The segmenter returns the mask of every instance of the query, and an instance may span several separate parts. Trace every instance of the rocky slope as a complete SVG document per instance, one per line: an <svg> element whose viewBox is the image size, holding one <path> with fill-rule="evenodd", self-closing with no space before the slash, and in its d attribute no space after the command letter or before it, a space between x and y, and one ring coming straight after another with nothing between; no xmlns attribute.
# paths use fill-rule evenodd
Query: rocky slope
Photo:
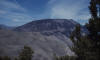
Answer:
<svg viewBox="0 0 100 60"><path fill-rule="evenodd" d="M72 45L72 41L69 38L70 33L74 28L77 23L78 25L78 23L72 20L62 19L47 19L43 20L33 21L29 23L22 26L16 28L12 31L13 30L8 30L0 29L0 55L6 56L4 55L11 56L17 56L25 44L26 45L27 45L31 47L35 52L33 59L34 60L52 60L54 56L52 55L57 54L57 56L68 55L72 55L74 54L69 47L70 46Z"/></svg>

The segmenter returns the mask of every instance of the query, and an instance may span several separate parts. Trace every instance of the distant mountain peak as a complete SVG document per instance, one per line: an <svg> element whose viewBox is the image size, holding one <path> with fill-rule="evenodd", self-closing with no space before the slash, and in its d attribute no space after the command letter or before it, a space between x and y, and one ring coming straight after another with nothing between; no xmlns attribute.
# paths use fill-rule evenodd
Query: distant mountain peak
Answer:
<svg viewBox="0 0 100 60"><path fill-rule="evenodd" d="M16 27L11 27L6 25L0 24L0 29L6 29L10 30Z"/></svg>

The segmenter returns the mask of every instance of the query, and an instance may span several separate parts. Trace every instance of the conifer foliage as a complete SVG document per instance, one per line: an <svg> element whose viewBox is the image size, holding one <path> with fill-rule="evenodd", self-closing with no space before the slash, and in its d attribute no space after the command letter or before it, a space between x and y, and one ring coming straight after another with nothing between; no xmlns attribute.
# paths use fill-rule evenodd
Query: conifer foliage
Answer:
<svg viewBox="0 0 100 60"><path fill-rule="evenodd" d="M90 4L89 8L90 7L91 18L90 19L88 25L87 23L87 28L89 32L89 35L88 36L91 41L93 46L92 45L91 52L95 59L96 57L96 60L100 60L100 56L99 58L100 54L100 0L91 0Z"/></svg>
<svg viewBox="0 0 100 60"><path fill-rule="evenodd" d="M30 48L32 47L27 46L23 46L25 47L21 50L21 52L18 57L13 60L32 60L33 55L34 51ZM10 60L13 59L8 56L0 56L0 60Z"/></svg>
<svg viewBox="0 0 100 60"><path fill-rule="evenodd" d="M32 57L34 56L32 56L34 52L33 51L30 47L26 46L25 45L23 50L22 48L22 51L19 55L19 60L32 60Z"/></svg>
<svg viewBox="0 0 100 60"><path fill-rule="evenodd" d="M87 23L86 27L87 27L89 34L87 36L83 36L81 35L81 31L80 26L76 26L75 30L73 31L70 37L74 44L74 45L72 49L76 54L77 55L77 59L75 60L100 60L100 56L99 58L100 54L100 0L91 0L90 3L89 9L91 14L91 18L89 19L89 23Z"/></svg>
<svg viewBox="0 0 100 60"><path fill-rule="evenodd" d="M87 38L87 36L82 36L81 33L81 29L80 25L77 25L73 32L72 32L70 37L73 42L74 45L73 46L71 49L74 51L77 56L76 60L86 60L87 59L87 55L88 55L90 54L86 54L90 52L88 51L90 46L91 46L91 44Z"/></svg>

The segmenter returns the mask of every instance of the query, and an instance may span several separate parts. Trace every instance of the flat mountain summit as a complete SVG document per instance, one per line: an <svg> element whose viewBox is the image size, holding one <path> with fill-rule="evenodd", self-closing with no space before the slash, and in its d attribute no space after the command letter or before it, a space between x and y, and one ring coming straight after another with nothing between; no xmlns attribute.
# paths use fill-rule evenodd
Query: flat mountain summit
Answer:
<svg viewBox="0 0 100 60"><path fill-rule="evenodd" d="M73 43L72 42L69 38L69 36L70 34L78 23L71 19L43 19L41 20L33 21L23 25L15 28L12 30L10 30L0 29L0 56L9 56L14 57L18 56L18 55L21 50L25 45L29 46L33 49L35 53L34 54L33 60L53 60L54 56L55 53L58 56L69 55L73 55L75 54L71 51L70 46L72 46Z"/></svg>
<svg viewBox="0 0 100 60"><path fill-rule="evenodd" d="M13 30L17 31L21 31L24 32L22 31L27 32L37 32L46 33L44 34L48 33L49 35L50 32L53 33L51 32L55 33L60 32L64 34L69 35L69 34L78 23L71 19L43 19L45 20L41 20L33 21L18 27Z"/></svg>

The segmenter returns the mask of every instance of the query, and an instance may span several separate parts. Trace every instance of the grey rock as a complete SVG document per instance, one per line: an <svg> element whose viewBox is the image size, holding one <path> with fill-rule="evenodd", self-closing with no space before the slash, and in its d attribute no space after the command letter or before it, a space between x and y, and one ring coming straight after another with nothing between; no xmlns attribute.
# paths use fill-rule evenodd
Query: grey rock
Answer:
<svg viewBox="0 0 100 60"><path fill-rule="evenodd" d="M43 20L33 21L29 23L22 26L16 28L12 31L13 30L8 30L0 29L0 55L2 56L6 56L4 55L12 57L18 56L18 55L23 47L24 47L24 45L30 46L35 52L34 55L33 60L53 60L54 56L55 53L58 56L62 56L67 54L68 55L74 55L74 52L71 51L70 46L74 45L73 44L71 40L69 38L70 32L72 32L72 31L75 27L76 24L79 24L77 23L76 22L72 20L62 19L45 19L47 20Z"/></svg>

